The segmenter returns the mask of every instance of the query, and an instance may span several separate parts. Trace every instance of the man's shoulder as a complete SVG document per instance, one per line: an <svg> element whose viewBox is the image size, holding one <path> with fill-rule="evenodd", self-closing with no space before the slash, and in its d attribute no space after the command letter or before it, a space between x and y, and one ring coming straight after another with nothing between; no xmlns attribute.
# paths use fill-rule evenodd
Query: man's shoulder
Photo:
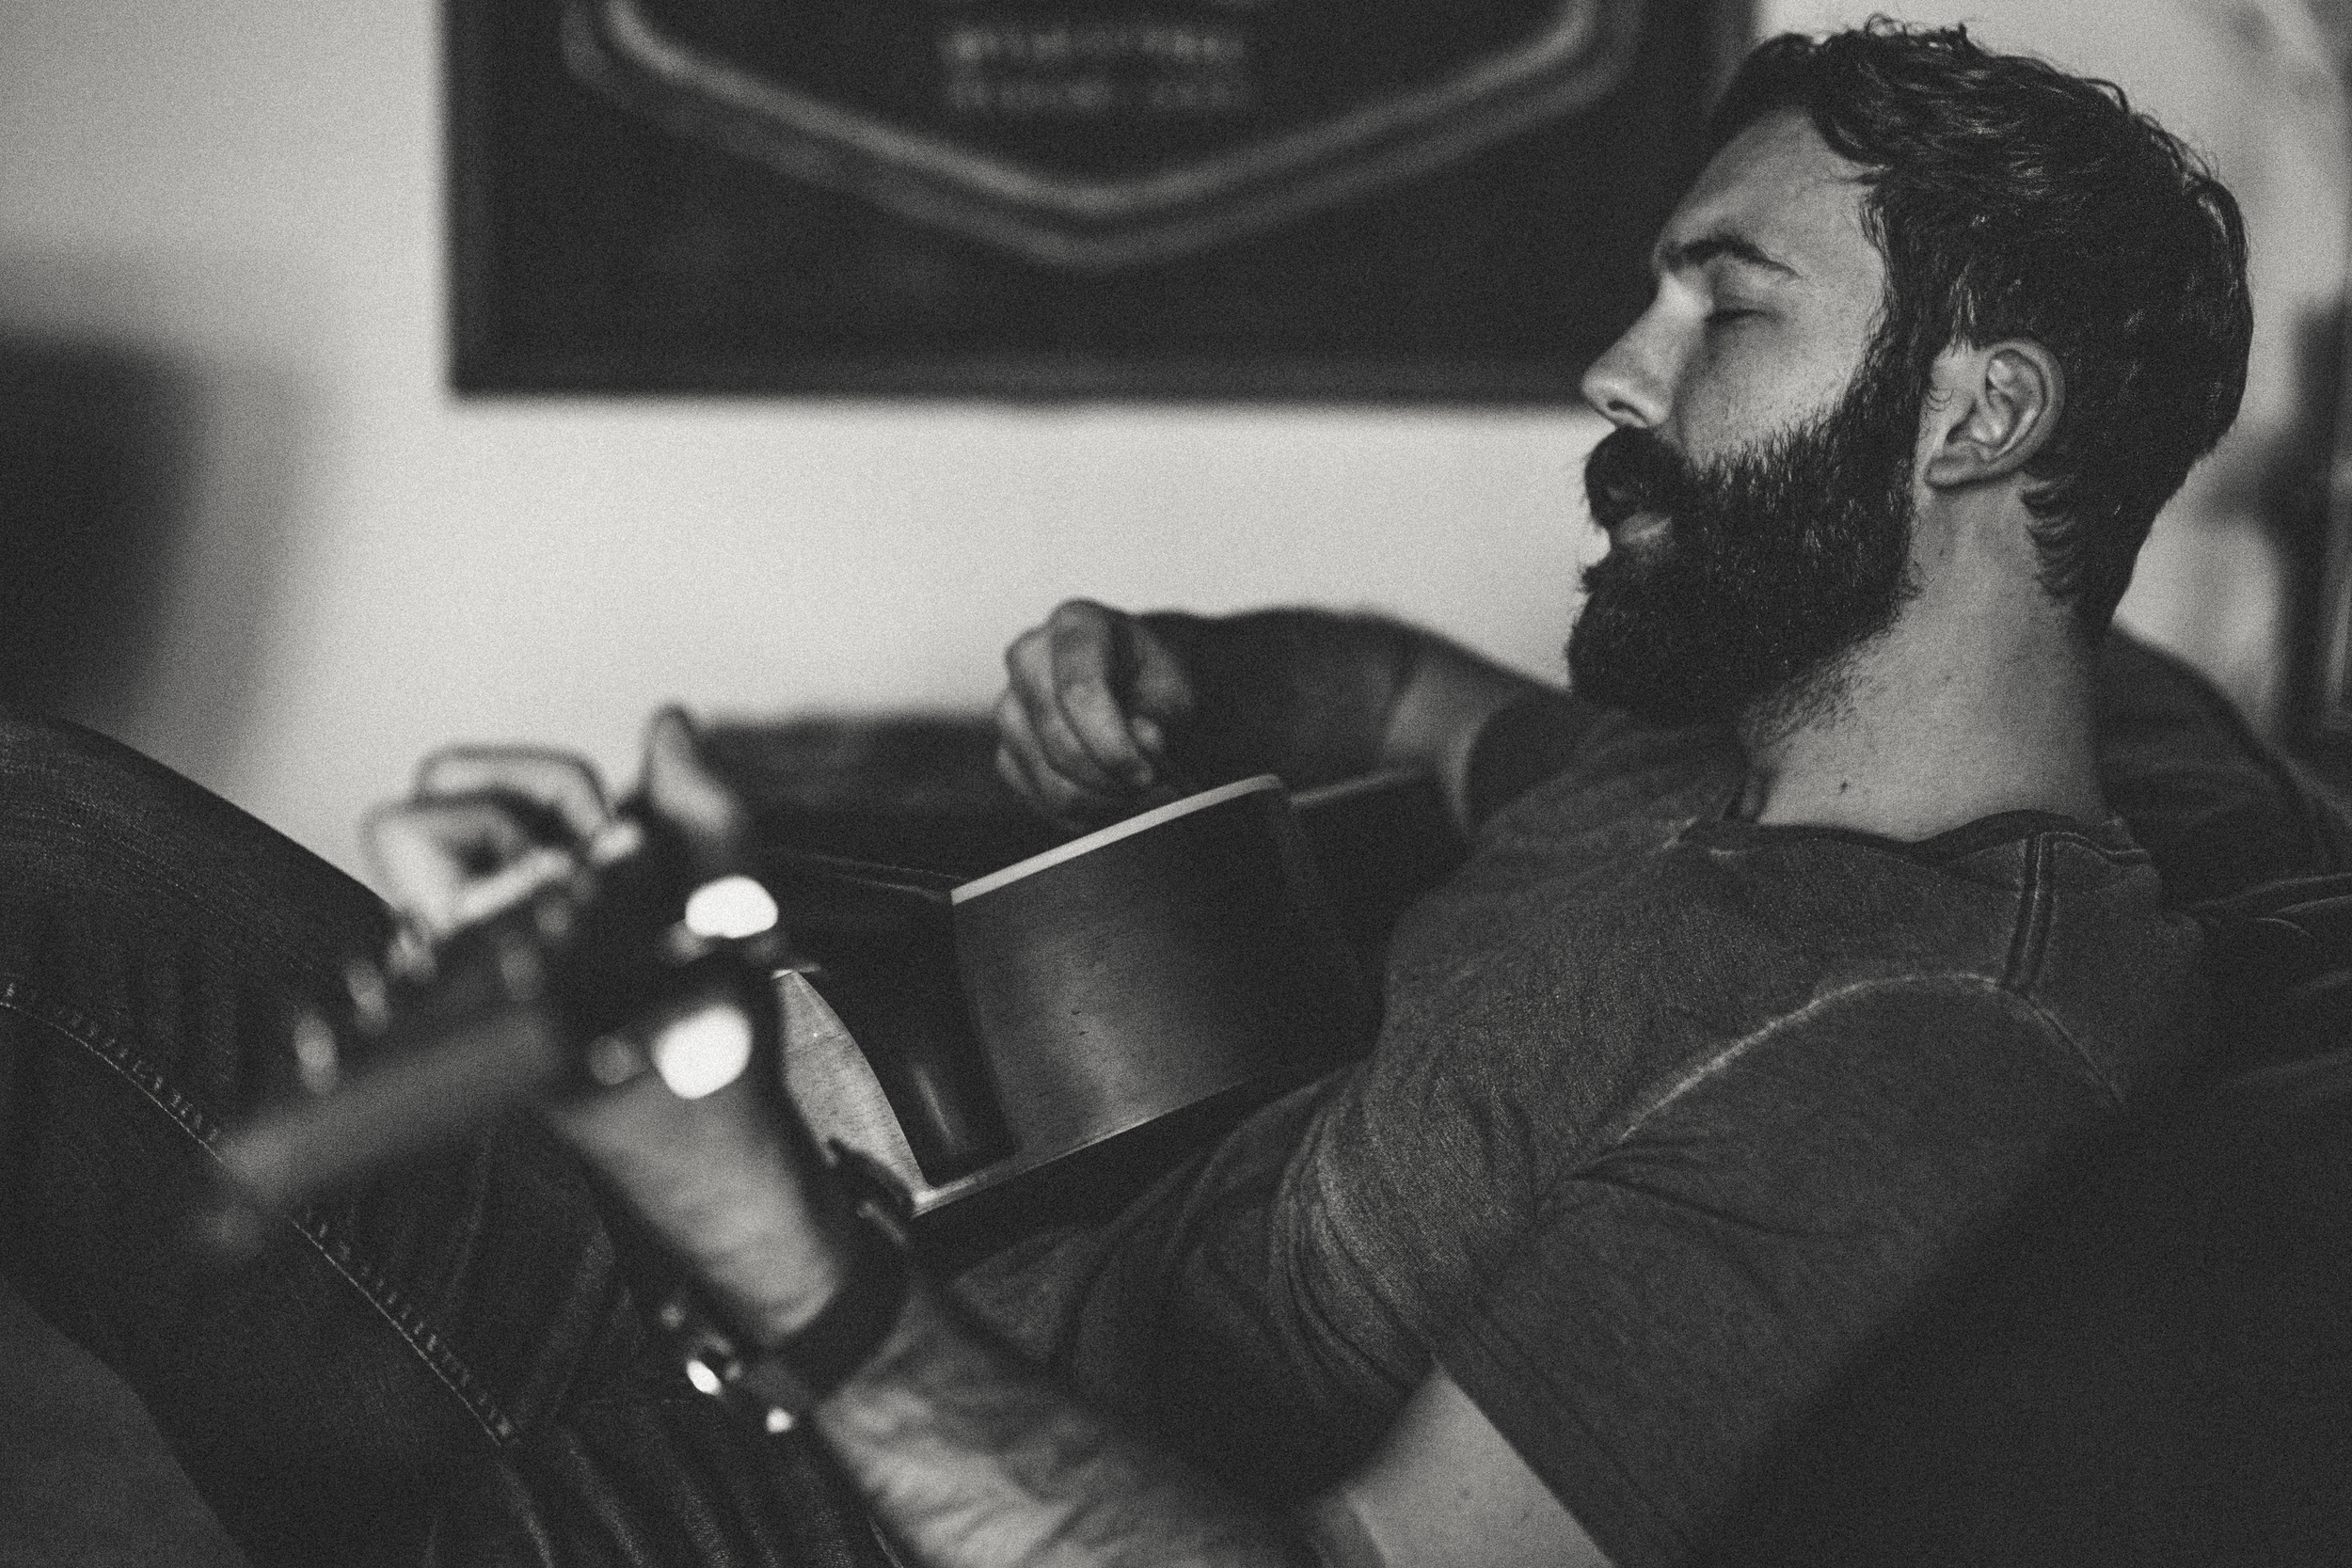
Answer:
<svg viewBox="0 0 2352 1568"><path fill-rule="evenodd" d="M2031 966L2021 961L2058 923L2120 936L2181 927L2151 857L2121 821L2091 823L2038 812L2002 813L1915 843L1829 827L1756 825L1727 813L1738 774L1670 750L1647 789L1618 777L1561 776L1491 825L1455 882L1454 917L1485 902L1508 907L1510 922L1535 945L1557 944L1562 924L1577 927L1579 962L1623 948L1652 956L1682 947L1764 947L1793 974L1851 953L1895 972L1982 972L2007 984L2031 984Z"/></svg>
<svg viewBox="0 0 2352 1568"><path fill-rule="evenodd" d="M1688 890L1690 910L1734 920L1784 951L1804 955L1804 990L1790 1009L1799 1013L1833 994L1850 991L1857 1006L1909 1005L1905 990L1955 988L1980 998L1985 1021L2041 1032L2117 1094L2191 1045L2201 1015L2199 927L2172 908L2153 861L2121 822L2088 823L2040 813L2011 813L1985 818L1915 844L1828 830L1769 830L1733 823L1699 825L1677 856L1685 868L1666 880Z"/></svg>
<svg viewBox="0 0 2352 1568"><path fill-rule="evenodd" d="M2121 827L2024 813L1991 818L1915 845L1828 829L1767 828L1711 816L1621 818L1545 838L1517 811L1451 891L1423 910L1391 993L1405 1017L1476 1037L1472 1051L1570 1049L1626 1091L1654 1074L1671 1074L1737 1041L1802 1027L1836 996L1841 1012L1905 1005L1916 988L1959 988L1986 1026L2037 1035L2090 1065L2103 1084L2127 1085L2191 1042L2201 1009L2196 925L2171 910L2151 860Z"/></svg>

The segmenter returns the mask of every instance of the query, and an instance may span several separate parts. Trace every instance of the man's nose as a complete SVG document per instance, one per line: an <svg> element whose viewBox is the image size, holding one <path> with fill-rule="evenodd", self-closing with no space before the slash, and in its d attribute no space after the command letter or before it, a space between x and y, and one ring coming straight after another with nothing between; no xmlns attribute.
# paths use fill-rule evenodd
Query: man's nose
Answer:
<svg viewBox="0 0 2352 1568"><path fill-rule="evenodd" d="M1661 372L1649 319L1646 315L1593 362L1581 381L1581 393L1594 409L1617 426L1655 430L1664 422L1668 410L1668 380Z"/></svg>

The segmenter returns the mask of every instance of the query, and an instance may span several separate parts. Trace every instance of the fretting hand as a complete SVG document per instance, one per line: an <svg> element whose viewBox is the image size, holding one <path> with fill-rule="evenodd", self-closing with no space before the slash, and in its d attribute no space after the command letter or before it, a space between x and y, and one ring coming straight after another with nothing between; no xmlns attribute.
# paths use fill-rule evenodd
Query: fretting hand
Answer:
<svg viewBox="0 0 2352 1568"><path fill-rule="evenodd" d="M750 1072L701 1098L684 1099L648 1071L613 1089L553 1099L540 1108L551 1126L596 1165L693 1268L739 1323L763 1337L789 1334L820 1307L837 1283L845 1216L804 1125ZM642 833L634 821L613 813L593 768L575 756L520 748L463 748L437 753L421 767L414 798L375 813L367 829L370 851L391 901L421 933L432 940L505 909L541 888L634 851ZM703 763L686 717L673 709L657 715L647 731L643 793L651 813L677 830L692 858L713 871L734 864L744 822L740 806ZM643 1021L642 1043L651 1057L674 1019Z"/></svg>

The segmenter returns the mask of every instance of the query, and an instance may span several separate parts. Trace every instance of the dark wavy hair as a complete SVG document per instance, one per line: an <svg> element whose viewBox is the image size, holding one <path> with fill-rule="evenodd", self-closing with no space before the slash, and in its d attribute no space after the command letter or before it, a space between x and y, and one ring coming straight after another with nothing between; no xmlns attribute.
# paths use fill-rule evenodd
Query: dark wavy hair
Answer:
<svg viewBox="0 0 2352 1568"><path fill-rule="evenodd" d="M2106 628L2155 514L2236 417L2252 325L2243 224L2235 200L2184 143L2132 108L2114 84L2070 75L2037 58L1986 52L1960 27L1918 30L1883 19L1818 40L1792 34L1763 42L1737 71L1711 120L1717 149L1762 116L1801 110L1833 150L1867 169L1865 225L1887 263L1888 284L1879 347L1923 382L1943 349L2023 337L2042 344L2062 365L2066 396L2056 436L2026 468L2041 582L2090 636Z"/></svg>

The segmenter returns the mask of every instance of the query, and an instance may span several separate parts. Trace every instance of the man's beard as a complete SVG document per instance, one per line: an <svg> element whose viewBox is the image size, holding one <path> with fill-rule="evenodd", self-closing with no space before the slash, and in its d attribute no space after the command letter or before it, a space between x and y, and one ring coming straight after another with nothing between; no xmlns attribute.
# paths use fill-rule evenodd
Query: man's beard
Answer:
<svg viewBox="0 0 2352 1568"><path fill-rule="evenodd" d="M1916 378L1892 373L1889 356L1874 352L1837 405L1809 421L1705 468L1696 468L1647 430L1618 429L1597 445L1586 467L1594 519L1606 528L1646 511L1667 519L1666 527L1629 548L1616 548L1584 574L1587 600L1566 649L1573 688L1580 695L1661 723L1740 721L1752 729L1787 733L1836 706L1850 655L1888 628L1916 588L1909 570L1913 471L1922 395Z"/></svg>

